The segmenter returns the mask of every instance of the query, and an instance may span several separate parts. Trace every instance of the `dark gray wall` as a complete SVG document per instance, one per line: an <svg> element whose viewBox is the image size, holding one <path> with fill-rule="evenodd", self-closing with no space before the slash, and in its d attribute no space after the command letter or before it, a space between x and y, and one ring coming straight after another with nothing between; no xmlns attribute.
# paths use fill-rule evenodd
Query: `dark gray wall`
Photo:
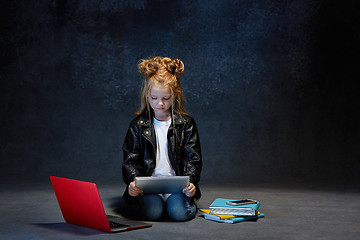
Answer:
<svg viewBox="0 0 360 240"><path fill-rule="evenodd" d="M345 4L338 1L264 1L252 0L230 1L190 1L138 0L126 1L110 0L100 1L92 0L62 1L58 0L28 1L1 1L1 91L0 182L48 181L49 174L100 182L121 182L122 142L129 123L139 105L139 92L142 79L137 72L136 65L139 59L157 55L181 58L186 65L182 83L188 110L196 120L199 128L203 150L203 182L235 181L241 183L277 184L286 182L290 184L322 184L359 186L360 159L359 150L359 122L358 89L353 86L359 72L355 62L359 54L359 28L354 22L359 19L359 10L354 1Z"/></svg>

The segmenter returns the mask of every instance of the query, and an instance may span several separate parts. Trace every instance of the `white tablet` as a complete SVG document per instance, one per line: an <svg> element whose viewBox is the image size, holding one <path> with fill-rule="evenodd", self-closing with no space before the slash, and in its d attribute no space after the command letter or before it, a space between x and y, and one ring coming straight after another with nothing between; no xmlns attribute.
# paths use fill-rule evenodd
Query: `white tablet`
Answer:
<svg viewBox="0 0 360 240"><path fill-rule="evenodd" d="M189 183L189 176L174 176L156 177L153 176L149 177L135 177L135 185L143 190L143 193L147 194L152 193L182 193L183 189L187 187Z"/></svg>

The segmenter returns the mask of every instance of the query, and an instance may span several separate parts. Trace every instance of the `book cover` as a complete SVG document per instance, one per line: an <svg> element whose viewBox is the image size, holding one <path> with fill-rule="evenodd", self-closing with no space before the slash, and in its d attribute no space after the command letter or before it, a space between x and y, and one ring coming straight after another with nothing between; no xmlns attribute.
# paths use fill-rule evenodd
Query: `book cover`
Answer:
<svg viewBox="0 0 360 240"><path fill-rule="evenodd" d="M234 201L234 199L232 199L216 198L210 206L211 212L209 213L214 214L226 215L247 216L255 216L257 213L258 209L260 205L259 201L255 204L250 204L235 206L231 206L225 203L229 201Z"/></svg>
<svg viewBox="0 0 360 240"><path fill-rule="evenodd" d="M209 218L211 218L215 220L221 220L225 219L234 218L237 216L233 215L222 215L214 214L210 214L211 210L212 209L198 209L203 213L204 217L205 215Z"/></svg>
<svg viewBox="0 0 360 240"><path fill-rule="evenodd" d="M208 220L224 223L231 223L231 224L245 221L250 220L252 220L264 217L265 215L262 213L257 214L259 215L251 216L240 216L232 218L222 219L214 218L212 214L210 214L204 213L204 218Z"/></svg>

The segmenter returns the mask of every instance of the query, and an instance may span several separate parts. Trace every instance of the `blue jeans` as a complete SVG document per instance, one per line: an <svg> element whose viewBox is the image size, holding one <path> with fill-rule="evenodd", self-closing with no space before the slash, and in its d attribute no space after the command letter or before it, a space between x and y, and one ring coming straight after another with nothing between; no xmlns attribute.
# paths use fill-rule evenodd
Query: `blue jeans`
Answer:
<svg viewBox="0 0 360 240"><path fill-rule="evenodd" d="M168 217L174 221L187 221L194 218L196 213L196 206L192 199L188 197L184 194L171 194L165 201L160 195L156 194L145 194L137 197L137 202L129 207L128 211L131 216L139 219L151 221L158 221L164 218Z"/></svg>

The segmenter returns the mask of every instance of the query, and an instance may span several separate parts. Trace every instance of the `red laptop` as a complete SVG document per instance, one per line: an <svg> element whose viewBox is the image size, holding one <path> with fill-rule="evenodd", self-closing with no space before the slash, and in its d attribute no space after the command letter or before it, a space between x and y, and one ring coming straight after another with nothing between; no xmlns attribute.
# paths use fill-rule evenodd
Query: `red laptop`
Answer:
<svg viewBox="0 0 360 240"><path fill-rule="evenodd" d="M115 216L106 215L98 190L96 184L93 183L64 178L52 176L50 178L53 187L61 210L65 221L74 224L107 232L115 232L124 231L147 227L151 227L153 225L139 221L133 221Z"/></svg>

